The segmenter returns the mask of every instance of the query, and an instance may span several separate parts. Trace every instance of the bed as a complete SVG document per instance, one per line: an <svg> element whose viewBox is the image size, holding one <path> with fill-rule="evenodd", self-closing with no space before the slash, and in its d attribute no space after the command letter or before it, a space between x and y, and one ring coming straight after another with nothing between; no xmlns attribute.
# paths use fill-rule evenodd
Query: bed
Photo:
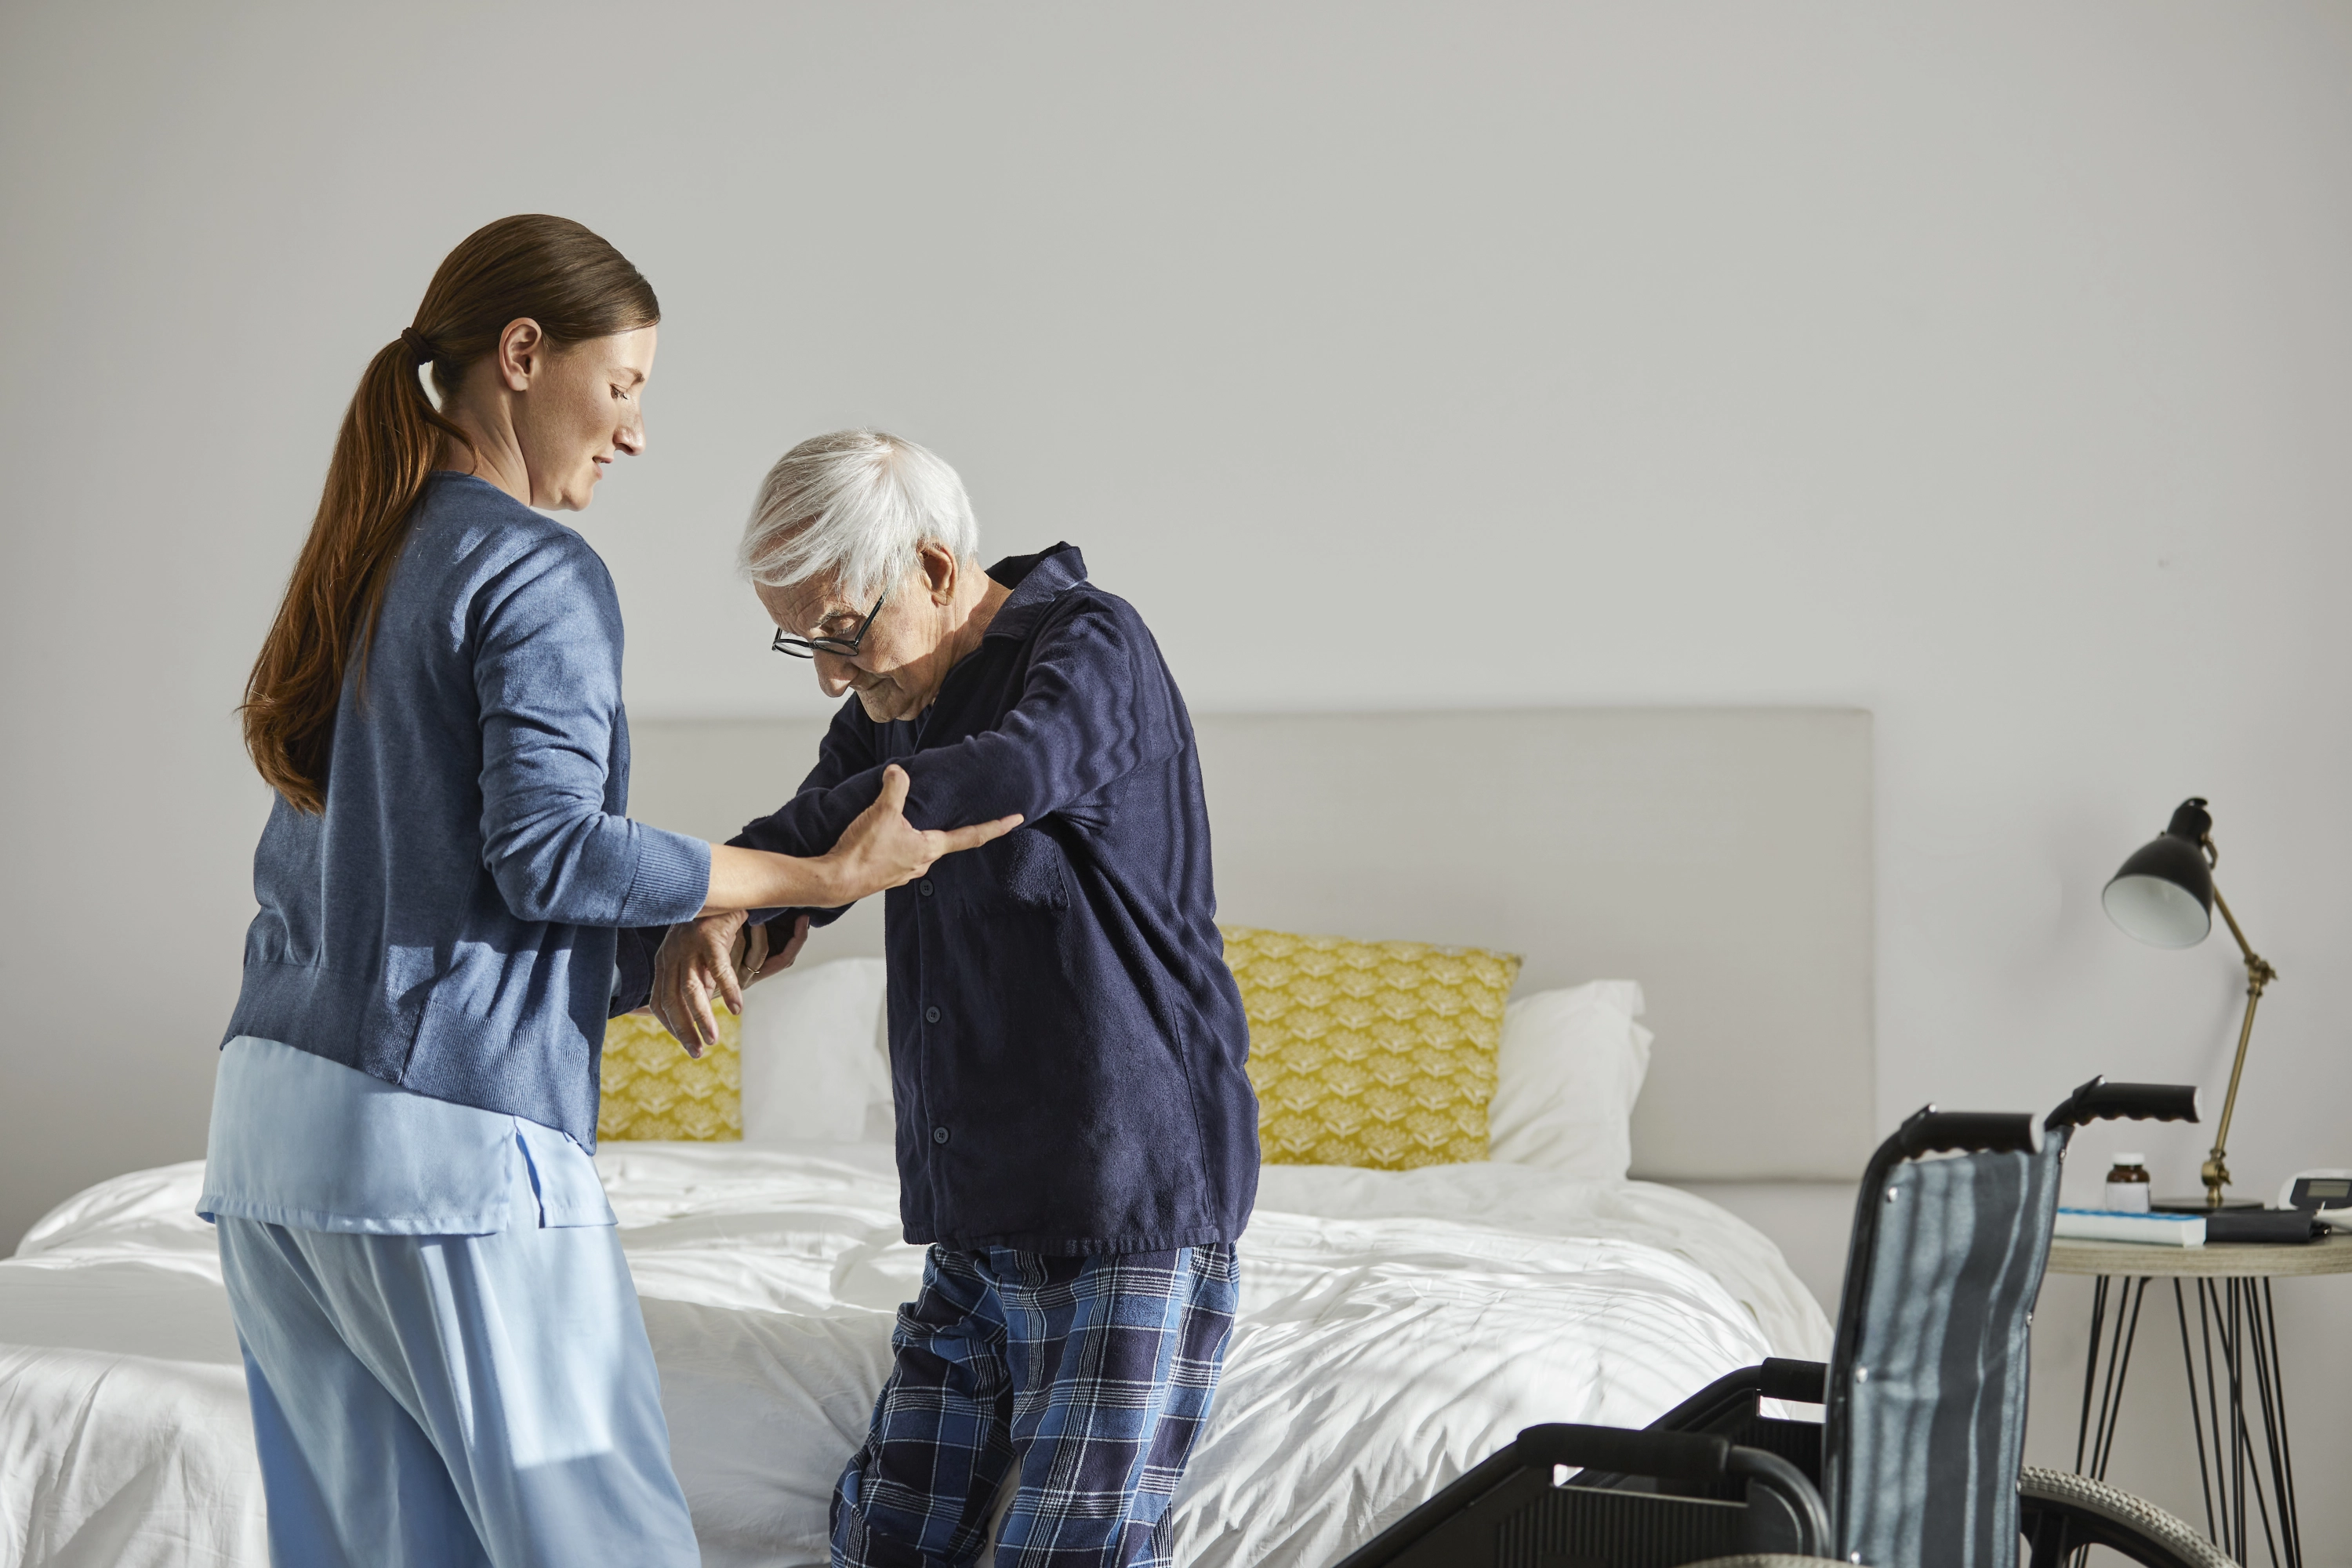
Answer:
<svg viewBox="0 0 2352 1568"><path fill-rule="evenodd" d="M1475 754L1489 778L1538 768L1563 816L1453 832L1442 858L1399 840L1379 934L1507 943L1529 958L1521 990L1643 967L1663 1042L1617 1163L1601 1175L1493 1160L1393 1170L1268 1164L1243 1251L1245 1295L1213 1416L1177 1500L1177 1561L1201 1565L1328 1564L1518 1431L1541 1419L1641 1425L1713 1377L1769 1354L1826 1358L1828 1321L1769 1240L1722 1209L1646 1174L1693 1180L1839 1173L1870 1131L1851 1084L1868 1085L1868 723L1860 714L1671 713L1551 713L1202 722L1226 910L1315 930L1318 916L1366 907L1318 845L1347 841L1349 817L1426 784L1416 771ZM850 1129L819 1141L752 1127L747 1058L747 1142L609 1142L598 1152L659 1363L676 1461L709 1564L822 1563L826 1497L885 1374L893 1310L912 1294L922 1254L900 1241L890 1150ZM118 1176L60 1205L0 1265L0 1567L265 1563L260 1491L238 1358L209 1227L193 1215L200 1163ZM695 791L800 745L794 727L642 727L640 815L705 832ZM1811 1076L1826 1092L1729 1107L1725 1084ZM873 936L847 921L803 963L854 956ZM1572 929L1604 899L1615 901L1600 940Z"/></svg>
<svg viewBox="0 0 2352 1568"><path fill-rule="evenodd" d="M1179 1499L1179 1562L1203 1564L1327 1563L1532 1422L1564 1419L1640 1425L1718 1374L1769 1354L1826 1356L1828 1322L1767 1240L1720 1209L1667 1186L1639 1183L1549 1184L1525 1167L1478 1163L1401 1172L1270 1166L1245 1243L1244 1304L1214 1417ZM895 1174L880 1144L746 1145L677 1143L609 1144L600 1154L660 1367L676 1462L710 1565L823 1563L828 1488L863 1429L886 1369L893 1310L912 1294L922 1254L898 1240ZM209 1228L193 1215L200 1162L124 1175L83 1193L46 1218L0 1274L0 1500L9 1564L264 1564L262 1507L239 1362Z"/></svg>

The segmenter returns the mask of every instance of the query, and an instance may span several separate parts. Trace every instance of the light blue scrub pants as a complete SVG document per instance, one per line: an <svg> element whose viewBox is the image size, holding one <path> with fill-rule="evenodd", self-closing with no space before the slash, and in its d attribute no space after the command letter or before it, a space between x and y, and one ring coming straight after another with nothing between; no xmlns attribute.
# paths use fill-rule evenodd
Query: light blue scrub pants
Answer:
<svg viewBox="0 0 2352 1568"><path fill-rule="evenodd" d="M691 1568L700 1561L688 1508L671 1468L657 1377L634 1288L613 1226L522 1228L471 1237L315 1232L224 1215L216 1221L226 1283L244 1352L267 1498L272 1563L279 1568Z"/></svg>

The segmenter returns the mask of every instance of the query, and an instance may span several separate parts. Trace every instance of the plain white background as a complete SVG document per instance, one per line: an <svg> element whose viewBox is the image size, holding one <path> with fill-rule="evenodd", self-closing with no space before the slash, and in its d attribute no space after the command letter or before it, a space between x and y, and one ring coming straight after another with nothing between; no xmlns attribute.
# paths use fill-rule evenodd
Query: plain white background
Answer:
<svg viewBox="0 0 2352 1568"><path fill-rule="evenodd" d="M993 550L1079 542L1099 580L1138 602L1202 710L1595 703L1846 703L1877 715L1879 1107L2042 1108L2090 1073L2222 1084L2241 980L2230 951L2137 948L2099 915L2099 884L2189 794L2213 798L2224 888L2282 977L2265 1005L2233 1142L2243 1191L2266 1194L2296 1167L2352 1163L2348 1045L2347 500L2352 486L2352 13L2335 5L1643 4L1639 5L204 6L15 4L0 13L0 492L5 500L0 966L12 1023L0 1053L0 1233L115 1171L201 1152L215 1043L233 996L264 792L241 757L232 708L315 500L336 421L364 360L407 322L436 262L468 229L511 210L559 211L599 228L648 273L667 310L646 458L622 465L583 526L614 566L630 626L629 696L639 715L761 714L814 706L727 561L758 476L789 443L826 427L874 422L932 445L963 470ZM2313 1560L2352 1562L2352 1511L2323 1478L2352 1436L2343 1279L2282 1286ZM2118 1472L2186 1509L2173 1392L2150 1377ZM2143 1146L2167 1187L2194 1179L2194 1133L2094 1131L2077 1167ZM1543 799L1486 799L1474 770L1433 811L1546 812ZM2043 1420L2074 1408L2063 1369L2044 1368Z"/></svg>

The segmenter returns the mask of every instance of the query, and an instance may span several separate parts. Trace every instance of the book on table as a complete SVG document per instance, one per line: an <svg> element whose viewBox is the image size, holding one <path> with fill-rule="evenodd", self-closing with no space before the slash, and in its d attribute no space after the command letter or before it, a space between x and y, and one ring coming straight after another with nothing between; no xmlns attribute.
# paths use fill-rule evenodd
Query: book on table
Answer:
<svg viewBox="0 0 2352 1568"><path fill-rule="evenodd" d="M2207 1242L2207 1223L2204 1215L2195 1215L2060 1207L2053 1234L2057 1239L2125 1242L2166 1247L2201 1247Z"/></svg>

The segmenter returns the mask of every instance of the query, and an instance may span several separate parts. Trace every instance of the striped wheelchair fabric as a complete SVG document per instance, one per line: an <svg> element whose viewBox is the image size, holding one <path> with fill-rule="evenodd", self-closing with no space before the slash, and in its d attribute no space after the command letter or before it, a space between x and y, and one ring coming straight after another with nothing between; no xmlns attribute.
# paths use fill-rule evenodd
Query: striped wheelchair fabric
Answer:
<svg viewBox="0 0 2352 1568"><path fill-rule="evenodd" d="M2014 1481L2021 1463L2030 1355L2030 1312L2042 1279L2064 1139L2053 1137L2038 1152L1979 1151L1941 1159L1904 1161L1869 1184L1860 1199L1877 1212L1858 1333L1853 1336L1843 1414L1848 1432L1827 1439L1825 1486L1842 1552L1867 1563L1922 1564L1924 1568L2011 1568L2017 1559L2019 1520Z"/></svg>

